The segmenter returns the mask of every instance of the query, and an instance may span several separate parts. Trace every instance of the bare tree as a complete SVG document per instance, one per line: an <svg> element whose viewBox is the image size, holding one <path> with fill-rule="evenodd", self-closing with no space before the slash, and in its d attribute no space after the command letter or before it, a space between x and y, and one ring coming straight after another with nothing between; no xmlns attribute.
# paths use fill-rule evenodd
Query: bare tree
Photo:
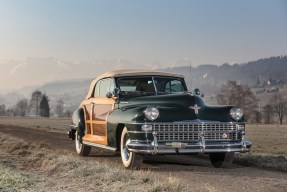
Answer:
<svg viewBox="0 0 287 192"><path fill-rule="evenodd" d="M221 89L220 93L217 94L217 100L218 104L225 105L233 105L244 108L245 113L245 117L250 120L253 118L256 122L257 121L259 120L256 114L258 106L258 100L254 94L251 90L251 89L252 88L247 85L242 85L236 81L228 81L227 84L222 85L222 89Z"/></svg>
<svg viewBox="0 0 287 192"><path fill-rule="evenodd" d="M268 124L273 123L273 118L274 112L273 107L269 104L267 104L263 109L264 118L265 124Z"/></svg>
<svg viewBox="0 0 287 192"><path fill-rule="evenodd" d="M282 96L281 94L277 93L273 95L270 101L270 103L274 110L277 115L278 115L279 123L282 124L283 122L284 117L287 113L287 99Z"/></svg>
<svg viewBox="0 0 287 192"><path fill-rule="evenodd" d="M22 98L24 99L20 99L17 103L16 105L16 109L18 113L18 115L19 115L23 117L27 115L26 114L28 110L28 100L26 98Z"/></svg>
<svg viewBox="0 0 287 192"><path fill-rule="evenodd" d="M39 109L40 103L42 96L42 95L41 91L37 90L33 92L31 96L29 108L29 111L34 111L34 114L37 116L39 116Z"/></svg>
<svg viewBox="0 0 287 192"><path fill-rule="evenodd" d="M66 110L64 114L64 116L68 118L72 117L72 112L70 110Z"/></svg>
<svg viewBox="0 0 287 192"><path fill-rule="evenodd" d="M58 117L63 117L64 115L64 103L62 99L59 99L57 102L57 104L55 110L56 113Z"/></svg>

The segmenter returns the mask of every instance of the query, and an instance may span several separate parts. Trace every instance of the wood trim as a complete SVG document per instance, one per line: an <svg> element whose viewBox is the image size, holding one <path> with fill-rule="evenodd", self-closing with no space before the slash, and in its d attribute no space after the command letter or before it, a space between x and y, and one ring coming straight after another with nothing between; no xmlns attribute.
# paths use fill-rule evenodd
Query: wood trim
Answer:
<svg viewBox="0 0 287 192"><path fill-rule="evenodd" d="M104 145L107 145L107 137L105 137L94 135L87 135L87 134L83 137L83 141L93 143Z"/></svg>

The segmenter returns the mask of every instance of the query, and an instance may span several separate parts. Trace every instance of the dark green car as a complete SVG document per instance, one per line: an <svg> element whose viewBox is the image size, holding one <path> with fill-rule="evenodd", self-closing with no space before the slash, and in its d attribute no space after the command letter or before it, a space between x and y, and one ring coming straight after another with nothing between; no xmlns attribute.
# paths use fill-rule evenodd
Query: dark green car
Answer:
<svg viewBox="0 0 287 192"><path fill-rule="evenodd" d="M144 155L163 155L172 154L176 155L189 154L209 154L211 162L214 167L221 167L230 164L233 158L234 152L248 152L251 148L251 142L245 140L245 122L243 118L243 109L232 106L210 106L206 105L198 90L192 93L188 92L183 76L176 74L161 72L121 70L109 72L102 75L91 83L89 93L78 109L73 114L73 123L69 132L69 137L75 140L76 148L77 153L82 156L88 156L92 147L97 147L111 150L115 152L120 152L123 164L127 169L140 169Z"/></svg>

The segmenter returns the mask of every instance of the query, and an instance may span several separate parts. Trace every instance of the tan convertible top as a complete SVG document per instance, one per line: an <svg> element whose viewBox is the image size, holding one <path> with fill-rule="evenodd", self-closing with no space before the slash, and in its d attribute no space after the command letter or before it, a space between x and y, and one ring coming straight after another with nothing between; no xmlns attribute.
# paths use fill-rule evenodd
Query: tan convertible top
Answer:
<svg viewBox="0 0 287 192"><path fill-rule="evenodd" d="M106 78L115 77L119 77L138 76L162 76L175 77L184 78L184 76L179 74L170 73L166 72L155 71L141 70L117 70L113 71L107 72L101 75L97 78L93 80L90 86L90 88L87 96L86 99L88 99L91 97L94 90L95 84L100 80Z"/></svg>

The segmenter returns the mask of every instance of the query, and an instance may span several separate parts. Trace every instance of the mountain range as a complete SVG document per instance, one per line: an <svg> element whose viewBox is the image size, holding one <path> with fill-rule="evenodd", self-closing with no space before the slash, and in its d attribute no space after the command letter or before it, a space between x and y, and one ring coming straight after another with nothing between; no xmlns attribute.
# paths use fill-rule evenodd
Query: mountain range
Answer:
<svg viewBox="0 0 287 192"><path fill-rule="evenodd" d="M49 96L51 105L55 105L56 101L61 98L64 99L67 108L74 109L86 95L91 80L108 69L112 70L130 68L132 62L125 60L100 60L93 62L89 62L75 63L58 60L54 58L39 59L35 58L31 58L21 62L11 61L6 65L1 65L0 78L0 89L3 89L0 93L0 104L12 105L16 103L19 98L24 97L29 98L32 91L38 89ZM177 73L184 75L189 89L200 88L205 95L214 95L220 90L221 86L229 80L235 80L243 84L254 85L257 81L280 80L287 83L287 56L274 57L266 58L241 64L230 64L226 63L219 66L210 64L202 65L196 67L188 66L174 67L158 69L158 66L142 66L138 65L133 68L146 68ZM21 84L20 81L34 86L28 86L12 91L3 91L4 84L9 81L13 85ZM61 79L56 81L50 81L54 79Z"/></svg>

